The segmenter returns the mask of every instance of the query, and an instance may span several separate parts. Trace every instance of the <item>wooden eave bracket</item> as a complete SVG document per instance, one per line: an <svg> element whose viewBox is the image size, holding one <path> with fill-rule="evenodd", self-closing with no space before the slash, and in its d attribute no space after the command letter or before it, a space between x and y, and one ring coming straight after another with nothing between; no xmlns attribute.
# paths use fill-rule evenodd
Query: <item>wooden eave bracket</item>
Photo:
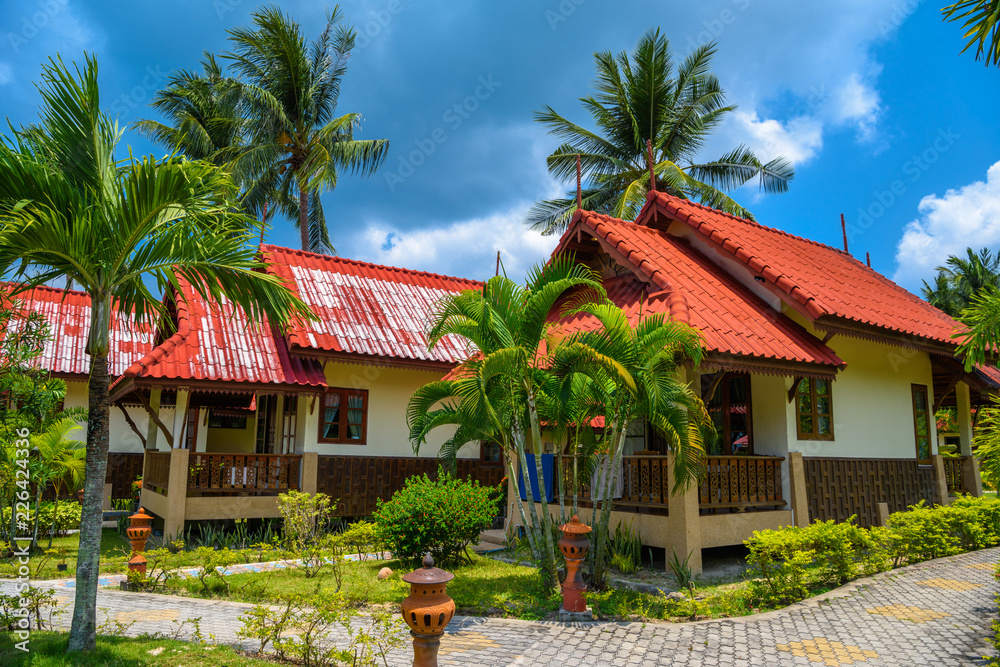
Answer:
<svg viewBox="0 0 1000 667"><path fill-rule="evenodd" d="M132 430L139 438L142 443L144 451L147 447L147 441L145 435L141 433L137 426L132 419L127 410L124 406L119 403L117 405L123 414L126 421Z"/></svg>
<svg viewBox="0 0 1000 667"><path fill-rule="evenodd" d="M142 406L147 412L149 416L164 435L172 450L174 447L174 440L172 435L160 418L156 411L152 409L149 400L146 395L140 392L136 392L139 397Z"/></svg>
<svg viewBox="0 0 1000 667"><path fill-rule="evenodd" d="M710 376L712 378L710 383L703 393L702 398L703 403L711 400L718 388L725 375L725 371L720 370Z"/></svg>
<svg viewBox="0 0 1000 667"><path fill-rule="evenodd" d="M794 399L797 393L799 387L801 383L804 378L801 376L796 376L793 380L791 388L789 389L787 399L788 403L791 403Z"/></svg>

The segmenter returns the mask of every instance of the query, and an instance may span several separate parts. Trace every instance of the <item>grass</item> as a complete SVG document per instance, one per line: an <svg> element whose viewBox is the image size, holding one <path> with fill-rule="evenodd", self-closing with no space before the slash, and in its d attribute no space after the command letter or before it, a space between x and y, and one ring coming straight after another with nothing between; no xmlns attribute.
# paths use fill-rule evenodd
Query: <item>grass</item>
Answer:
<svg viewBox="0 0 1000 667"><path fill-rule="evenodd" d="M231 667L260 667L281 664L247 657L226 646L199 645L176 640L141 637L134 638L98 636L96 651L85 654L67 654L68 635L64 633L33 631L30 636L28 654L18 650L9 641L0 642L0 665L7 667L182 667L208 666Z"/></svg>
<svg viewBox="0 0 1000 667"><path fill-rule="evenodd" d="M456 577L448 586L448 593L455 601L458 614L540 620L555 618L561 601L561 594L543 589L537 569L497 561L475 554L472 562L448 568ZM684 620L749 614L739 595L742 585L713 587L711 592L699 592L700 600L673 600L661 595L614 589L600 593L588 592L588 599L599 618L606 620ZM188 596L225 599L249 603L276 602L283 596L324 594L336 591L336 583L330 569L311 579L298 570L278 570L264 573L243 573L227 576L229 591L219 579L209 579L208 589L197 579L180 579L169 582L167 592ZM396 561L344 562L342 588L352 605L360 612L377 608L395 609L409 593L409 586L399 577L413 569L413 564ZM376 575L381 568L389 566L395 573L385 580L378 580Z"/></svg>
<svg viewBox="0 0 1000 667"><path fill-rule="evenodd" d="M53 549L63 549L68 568L64 571L57 571L57 565L60 561L60 557L39 553L32 554L30 562L31 578L36 580L72 578L75 574L79 541L77 533L68 536L55 538L53 542ZM104 528L102 535L100 573L105 574L125 573L131 550L129 542L118 533L116 528ZM232 550L239 555L242 563L258 562L264 559L282 557L274 551L262 553L258 550L251 548L244 550ZM173 555L172 562L176 567L191 567L200 565L200 558L192 552L183 551ZM0 558L0 577L15 577L19 565L16 558ZM42 543L43 549L47 544L47 537Z"/></svg>
<svg viewBox="0 0 1000 667"><path fill-rule="evenodd" d="M53 549L64 550L67 569L61 572L56 567L60 560L59 556L51 557L40 553L32 554L30 565L32 579L58 579L71 577L75 575L79 540L78 534L53 538ZM101 573L115 573L124 571L129 555L129 544L114 528L105 528L102 533L101 554ZM16 558L2 558L0 562L0 576L16 577L18 563ZM48 537L39 542L44 549L47 545Z"/></svg>

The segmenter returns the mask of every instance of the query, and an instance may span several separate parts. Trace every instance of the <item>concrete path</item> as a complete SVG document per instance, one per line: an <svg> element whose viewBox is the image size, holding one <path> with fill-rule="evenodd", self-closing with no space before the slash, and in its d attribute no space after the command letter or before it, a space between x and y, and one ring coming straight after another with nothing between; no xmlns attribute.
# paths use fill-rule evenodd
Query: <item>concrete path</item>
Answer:
<svg viewBox="0 0 1000 667"><path fill-rule="evenodd" d="M854 582L826 595L777 611L750 617L679 624L657 623L602 623L566 624L465 617L455 618L442 642L441 665L513 666L518 665L611 665L632 666L675 665L741 667L768 665L895 667L981 665L983 655L993 655L985 640L991 619L996 617L998 584L992 575L1000 554L999 548L928 562ZM129 633L171 633L186 619L200 617L202 634L214 634L219 642L236 644L237 616L249 607L238 603L102 590L98 599L102 619L110 616L124 623L135 621ZM408 648L391 654L389 665L407 667L413 658ZM74 590L56 586L59 603L69 611ZM1 582L0 591L9 593L13 584Z"/></svg>

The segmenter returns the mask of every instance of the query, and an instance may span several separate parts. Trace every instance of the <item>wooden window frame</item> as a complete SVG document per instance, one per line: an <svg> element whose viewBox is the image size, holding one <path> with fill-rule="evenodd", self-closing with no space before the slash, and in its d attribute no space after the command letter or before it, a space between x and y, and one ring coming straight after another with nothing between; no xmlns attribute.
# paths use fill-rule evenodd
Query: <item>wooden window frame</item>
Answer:
<svg viewBox="0 0 1000 667"><path fill-rule="evenodd" d="M337 388L327 388L323 395L319 407L317 441L321 443L355 445L366 445L369 402L369 390L359 389ZM341 396L340 432L345 437L335 438L327 438L323 436L326 424L331 423L325 421L325 399L327 394L337 393ZM345 436L348 432L348 399L352 396L359 396L363 397L362 414L362 430L360 439L352 439Z"/></svg>
<svg viewBox="0 0 1000 667"><path fill-rule="evenodd" d="M748 442L747 455L754 455L754 443L752 405L752 375L744 372L725 372L716 388L716 392L719 396L719 405L722 417L722 430L718 435L720 439L720 443L722 450L721 456L732 456L732 437L730 380L736 377L745 378L746 386L746 418ZM705 400L706 408L710 411L714 404L714 395Z"/></svg>
<svg viewBox="0 0 1000 667"><path fill-rule="evenodd" d="M829 413L823 414L817 412L816 378L802 377L797 385L795 393L795 415L797 438L801 440L826 441L835 441L835 436L833 386L832 380L827 379L829 406ZM810 412L812 427L811 433L802 431L800 418L803 414L800 407L800 398L803 386L808 386L812 406ZM830 433L826 434L819 433L819 416L829 417Z"/></svg>
<svg viewBox="0 0 1000 667"><path fill-rule="evenodd" d="M933 442L931 426L931 417L932 411L931 395L927 385L913 383L911 386L911 398L913 410L915 456L919 465L929 465L932 463L933 449ZM924 459L920 459L920 438L923 437L919 434L918 421L921 413L917 409L917 397L918 391L922 391L924 395L924 402L927 409L922 413L925 417L926 421L927 432L926 437L928 445L928 458Z"/></svg>
<svg viewBox="0 0 1000 667"><path fill-rule="evenodd" d="M504 463L504 455L502 447L499 443L494 442L480 441L480 464L485 467L501 467ZM487 458L487 448L494 445L500 449L500 459L496 461Z"/></svg>

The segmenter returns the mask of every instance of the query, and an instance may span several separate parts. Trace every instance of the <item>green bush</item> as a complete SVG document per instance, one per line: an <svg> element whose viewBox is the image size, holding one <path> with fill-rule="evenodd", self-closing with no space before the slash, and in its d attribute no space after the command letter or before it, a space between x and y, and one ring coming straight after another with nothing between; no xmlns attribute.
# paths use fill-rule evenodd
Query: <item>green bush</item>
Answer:
<svg viewBox="0 0 1000 667"><path fill-rule="evenodd" d="M79 528L81 517L81 504L76 501L60 501L57 508L55 502L47 501L41 503L37 508L39 519L39 535L47 535L52 522L54 511L56 515L56 521L55 525L56 533L60 535L65 534L66 531ZM2 521L4 526L9 525L10 517L10 508L4 508ZM35 517L36 507L32 506L29 515L29 525L33 525Z"/></svg>
<svg viewBox="0 0 1000 667"><path fill-rule="evenodd" d="M387 502L379 501L373 517L387 547L398 558L416 560L429 551L439 564L455 559L469 544L478 544L480 532L490 526L497 513L495 497L499 490L491 487L481 487L477 481L456 479L447 475L441 470L437 481L430 480L426 475L410 477L402 488Z"/></svg>
<svg viewBox="0 0 1000 667"><path fill-rule="evenodd" d="M998 656L991 659L989 663L987 663L987 667L1000 667L1000 620L992 620L991 628L994 634L991 638L988 638L989 643L998 651ZM1000 565L998 565L994 576L1000 581Z"/></svg>
<svg viewBox="0 0 1000 667"><path fill-rule="evenodd" d="M813 589L841 585L860 576L866 576L895 567L1000 544L1000 499L973 497L959 497L949 506L927 507L922 501L907 511L892 514L886 527L861 528L852 519L844 523L816 522L806 528L788 527L777 530L757 531L745 544L751 549L747 559L752 580L748 588L750 598L756 604L767 606L782 605L802 599Z"/></svg>

